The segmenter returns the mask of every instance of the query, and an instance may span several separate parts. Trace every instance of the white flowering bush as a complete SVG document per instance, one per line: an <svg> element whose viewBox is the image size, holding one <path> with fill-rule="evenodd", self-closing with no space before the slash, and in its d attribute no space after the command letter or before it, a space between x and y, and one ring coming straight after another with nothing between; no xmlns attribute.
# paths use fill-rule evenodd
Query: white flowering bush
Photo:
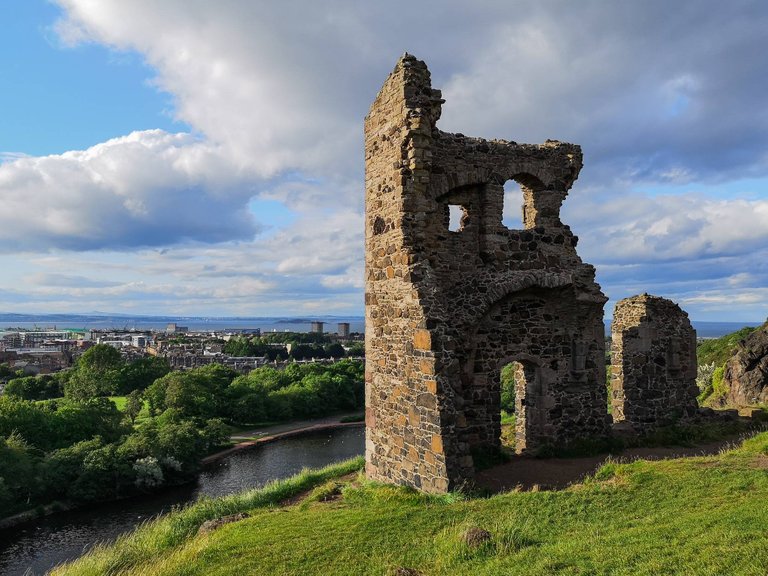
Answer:
<svg viewBox="0 0 768 576"><path fill-rule="evenodd" d="M697 368L696 384L701 392L712 386L713 375L716 367L714 362L701 364Z"/></svg>
<svg viewBox="0 0 768 576"><path fill-rule="evenodd" d="M159 462L156 457L148 456L148 457L137 459L133 466L136 476L135 484L141 488L153 488L161 485L164 479L163 472Z"/></svg>
<svg viewBox="0 0 768 576"><path fill-rule="evenodd" d="M171 470L178 472L182 471L182 463L177 459L171 456L168 456L162 459L162 464L166 469Z"/></svg>

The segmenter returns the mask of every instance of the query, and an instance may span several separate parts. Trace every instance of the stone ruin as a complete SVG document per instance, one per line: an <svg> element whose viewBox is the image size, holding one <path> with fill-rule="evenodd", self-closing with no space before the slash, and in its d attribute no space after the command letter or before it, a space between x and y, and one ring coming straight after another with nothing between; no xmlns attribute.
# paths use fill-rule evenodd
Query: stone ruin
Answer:
<svg viewBox="0 0 768 576"><path fill-rule="evenodd" d="M586 438L605 437L611 429L607 395L603 307L607 299L595 281L595 267L583 262L575 251L578 239L560 219L560 207L583 165L580 146L549 140L540 145L474 138L440 131L436 126L443 102L440 91L433 89L426 64L407 54L401 58L374 101L365 122L366 257L366 471L369 478L435 492L451 490L474 478L474 453L500 449L501 415L500 374L502 367L515 361L516 385L516 450L526 454L547 445L563 445ZM508 229L502 222L505 182L515 181L523 191L523 230ZM451 209L462 212L460 227L454 231L450 226Z"/></svg>
<svg viewBox="0 0 768 576"><path fill-rule="evenodd" d="M613 420L622 423L633 431L641 433L647 432L676 419L694 416L698 407L696 397L699 392L695 382L697 370L696 345L696 334L685 312L675 303L660 297L644 294L619 301L616 305L612 325L611 376Z"/></svg>

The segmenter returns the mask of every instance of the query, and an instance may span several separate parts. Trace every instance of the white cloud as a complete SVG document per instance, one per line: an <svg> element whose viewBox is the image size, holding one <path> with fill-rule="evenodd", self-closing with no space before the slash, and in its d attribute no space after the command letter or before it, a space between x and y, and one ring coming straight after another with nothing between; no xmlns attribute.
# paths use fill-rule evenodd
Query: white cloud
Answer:
<svg viewBox="0 0 768 576"><path fill-rule="evenodd" d="M78 295L108 298L100 307L163 307L204 312L212 307L238 314L268 307L362 310L362 117L397 57L406 50L426 60L447 101L440 128L474 135L535 142L553 138L581 143L586 165L564 208L564 219L580 236L583 259L597 264L605 290L614 297L646 289L684 298L694 307L725 286L746 291L768 280L768 271L754 260L768 254L768 201L766 193L768 128L763 96L768 90L768 61L763 57L768 11L760 2L679 4L672 9L662 0L622 5L600 1L441 2L439 11L426 2L356 3L343 0L258 3L197 0L57 0L64 11L56 30L69 45L91 42L139 54L154 71L153 84L173 97L175 117L192 127L194 134L171 134L154 129L119 137L86 150L39 158L0 155L0 244L6 251L53 252L60 263L47 259L7 280L26 278L29 298L52 298L56 283L75 308ZM759 189L737 199L696 193L653 195L638 192L637 185L728 182L753 176ZM253 200L279 202L291 216L272 221L269 206Z"/></svg>
<svg viewBox="0 0 768 576"><path fill-rule="evenodd" d="M0 245L4 251L61 249L82 250L167 245L186 239L211 242L240 238L251 239L259 228L243 205L251 194L240 190L244 177L233 172L221 150L188 134L172 134L152 129L113 139L83 151L74 151L52 156L23 158L0 164L0 192L4 201L0 206Z"/></svg>

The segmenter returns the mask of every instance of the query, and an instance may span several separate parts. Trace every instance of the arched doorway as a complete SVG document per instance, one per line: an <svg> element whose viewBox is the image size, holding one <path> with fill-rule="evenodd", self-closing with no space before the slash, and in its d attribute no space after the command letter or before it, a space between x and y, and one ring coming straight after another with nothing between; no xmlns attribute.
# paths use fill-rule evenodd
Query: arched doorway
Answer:
<svg viewBox="0 0 768 576"><path fill-rule="evenodd" d="M506 360L502 362L499 385L501 414L500 415L500 447L506 451L513 451L519 454L536 450L541 444L547 422L544 398L545 388L540 367L535 361L527 359Z"/></svg>

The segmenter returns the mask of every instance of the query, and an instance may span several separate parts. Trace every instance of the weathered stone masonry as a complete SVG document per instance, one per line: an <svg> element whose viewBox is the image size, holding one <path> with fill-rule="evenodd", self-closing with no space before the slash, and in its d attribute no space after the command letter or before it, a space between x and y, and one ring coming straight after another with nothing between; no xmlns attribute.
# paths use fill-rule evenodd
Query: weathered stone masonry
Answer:
<svg viewBox="0 0 768 576"><path fill-rule="evenodd" d="M517 447L524 450L608 433L602 309L606 299L594 279L594 268L582 262L575 250L577 239L559 217L560 207L582 166L580 147L551 140L539 145L473 138L442 132L436 126L443 102L440 92L432 89L426 64L406 54L398 63L374 101L365 123L366 197L366 467L368 477L442 493L474 477L473 450L500 446L500 368L517 360ZM502 224L503 186L509 179L517 182L523 190L523 230L509 230ZM461 230L449 231L449 205L460 206L463 213Z"/></svg>
<svg viewBox="0 0 768 576"><path fill-rule="evenodd" d="M695 382L697 369L696 348L696 334L685 312L675 302L656 296L643 294L619 301L615 307L612 325L612 359L611 374L613 418L615 422L624 422L636 433L645 433L664 425L696 414L698 389Z"/></svg>

